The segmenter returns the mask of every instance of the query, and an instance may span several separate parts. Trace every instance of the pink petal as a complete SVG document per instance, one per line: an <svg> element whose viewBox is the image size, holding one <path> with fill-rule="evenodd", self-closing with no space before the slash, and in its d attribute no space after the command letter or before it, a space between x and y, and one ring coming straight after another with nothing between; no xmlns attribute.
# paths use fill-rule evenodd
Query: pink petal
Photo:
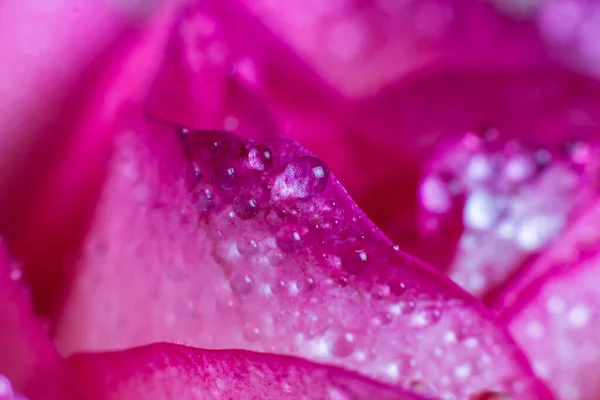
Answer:
<svg viewBox="0 0 600 400"><path fill-rule="evenodd" d="M358 209L324 163L295 142L283 141L252 143L218 132L192 132L182 129L184 147L173 129L158 122L132 121L119 133L117 152L78 266L78 271L57 328L57 341L65 355L77 351L117 349L159 341L181 342L204 348L239 348L300 356L342 366L406 387L417 385L428 393L462 396L495 389L518 396L546 396L543 388L531 378L528 366L511 340L479 303L432 269L401 253Z"/></svg>
<svg viewBox="0 0 600 400"><path fill-rule="evenodd" d="M17 389L27 396L32 400L53 400L74 399L73 391L69 384L66 369L52 342L42 328L40 319L33 314L26 286L20 280L23 272L15 261L9 260L2 245L0 252L0 319L2 326L0 333L0 400L20 399L16 393Z"/></svg>
<svg viewBox="0 0 600 400"><path fill-rule="evenodd" d="M91 206L96 200L110 154L112 124L122 104L137 104L144 95L161 55L161 27L165 20L152 21L148 28L141 24L152 10L162 2L141 2L142 9L126 2L97 0L82 2L68 0L35 2L27 1L10 1L1 3L1 22L0 61L5 68L0 79L0 136L4 142L0 156L0 225L12 252L26 263L26 279L31 283L37 308L51 313L63 282L61 264L72 252L85 227Z"/></svg>
<svg viewBox="0 0 600 400"><path fill-rule="evenodd" d="M384 400L421 399L421 397L384 385L343 369L325 366L292 357L271 355L239 350L206 350L170 344L155 344L119 352L94 354L78 354L68 360L76 373L80 388L86 400L131 400L145 398L156 400L178 399L182 400L219 399L249 400L254 399L320 399L343 400L379 399Z"/></svg>
<svg viewBox="0 0 600 400"><path fill-rule="evenodd" d="M482 124L492 124L499 129L501 137L522 137L534 149L553 146L555 141L581 139L597 133L595 113L600 97L598 84L569 70L557 68L552 47L536 33L536 15L557 5L547 0L540 9L534 7L517 9L501 2L493 2L495 7L512 18L502 16L491 4L452 2L334 1L325 6L313 1L301 3L232 0L200 3L183 14L179 23L189 34L184 42L172 37L174 45L178 43L188 70L193 64L189 59L207 59L216 43L227 54L220 68L223 76L232 71L228 79L244 84L255 96L245 100L241 109L222 98L221 113L241 124L255 125L255 129L238 131L242 135L255 138L273 137L272 118L279 122L279 135L300 141L327 162L370 218L408 252L423 258L432 256L431 247L440 245L437 239L419 237L416 193L422 165L431 162L431 154L438 153L440 138L458 138ZM195 120L180 113L203 116L201 105L189 95L176 104L178 112L154 112L164 118L183 123ZM201 86L217 81L183 72L176 76L161 75L169 88L196 86L199 99L206 95ZM383 36L362 56L345 59L338 53L357 35ZM441 14L453 15L443 36L433 39L422 32L425 20L434 21ZM251 120L239 111L264 104L271 114L269 121ZM454 246L448 246L438 259L429 259L436 266L447 269L455 256ZM342 31L356 33L332 46L327 32L338 25L345 27ZM222 115L213 123L190 123L195 126L219 129L226 124ZM499 282L482 284L480 279L478 294L485 293ZM506 275L518 268L518 263L511 263L500 275ZM362 85L375 93L351 92ZM377 69L372 63L380 63L383 69ZM401 31L403 40L394 40ZM505 276L499 276L496 281L503 282ZM353 25L365 27L354 31ZM182 85L185 76L189 85Z"/></svg>
<svg viewBox="0 0 600 400"><path fill-rule="evenodd" d="M595 284L600 277L600 261L597 250L599 236L596 228L600 217L600 208L597 203L575 224L543 255L524 272L507 290L498 302L498 307L514 338L521 344L538 375L547 382L558 398L571 399L596 399L600 380L600 351L597 340L600 333L600 295Z"/></svg>
<svg viewBox="0 0 600 400"><path fill-rule="evenodd" d="M424 251L422 255L434 265L444 268L453 280L473 294L489 301L507 279L519 270L520 266L542 251L557 238L577 212L591 203L596 193L596 183L599 172L596 159L600 149L597 143L575 142L563 143L546 146L534 145L521 138L500 138L501 132L493 128L487 128L482 132L470 132L459 138L449 140L431 160L419 187L420 201L420 230L424 238L423 248L436 244L439 250L433 254Z"/></svg>

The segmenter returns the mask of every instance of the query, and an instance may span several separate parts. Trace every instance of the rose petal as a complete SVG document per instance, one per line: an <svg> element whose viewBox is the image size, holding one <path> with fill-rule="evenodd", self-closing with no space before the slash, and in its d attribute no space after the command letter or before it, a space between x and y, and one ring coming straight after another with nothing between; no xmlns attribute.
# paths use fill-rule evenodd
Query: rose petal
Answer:
<svg viewBox="0 0 600 400"><path fill-rule="evenodd" d="M498 301L497 307L513 335L528 355L537 374L548 383L558 398L573 399L592 399L596 397L599 382L600 350L597 341L600 330L600 316L598 312L600 304L600 296L594 282L598 281L600 262L597 249L598 239L597 223L600 219L600 208L597 204L589 210L543 255L517 278Z"/></svg>
<svg viewBox="0 0 600 400"><path fill-rule="evenodd" d="M420 230L423 236L423 247L437 244L439 250L434 254L422 253L425 259L445 270L453 280L473 294L490 301L503 283L517 271L521 265L542 251L557 238L577 212L591 203L597 192L596 183L599 173L596 153L600 152L598 144L574 141L542 147L529 144L526 138L500 138L500 131L487 127L483 132L470 132L458 139L450 139L432 159L422 179L419 190L420 198Z"/></svg>
<svg viewBox="0 0 600 400"><path fill-rule="evenodd" d="M32 400L51 400L74 399L75 397L69 383L66 369L52 342L41 326L41 320L33 314L26 286L20 280L23 272L18 263L9 259L2 244L0 251L0 319L2 326L0 333L0 399L10 399L17 394L11 389L12 385Z"/></svg>
<svg viewBox="0 0 600 400"><path fill-rule="evenodd" d="M119 352L94 354L78 354L69 359L70 364L76 372L79 386L86 400L130 400L149 397L154 400L173 399L194 399L233 398L241 400L252 399L329 399L334 400L359 399L421 399L421 397L372 381L357 374L338 368L324 366L293 357L269 355L240 350L206 350L170 344L155 344Z"/></svg>
<svg viewBox="0 0 600 400"><path fill-rule="evenodd" d="M145 26L140 23L140 11L149 12L161 2L140 2L136 12L135 4L125 5L120 1L109 2L93 0L82 5L71 1L47 2L4 2L1 7L3 40L0 44L0 60L6 68L0 81L0 135L6 142L1 151L0 174L0 226L12 252L25 262L27 279L32 286L37 308L49 313L53 311L63 280L62 262L69 257L81 236L102 182L110 153L112 124L122 104L137 103L143 98L160 58L165 35L160 28L168 22L169 13Z"/></svg>
<svg viewBox="0 0 600 400"><path fill-rule="evenodd" d="M594 134L595 114L600 95L597 83L569 71L557 68L549 58L551 52L537 35L531 19L539 10L521 10L520 21L512 21L496 12L490 4L452 2L398 3L379 0L363 2L359 5L344 1L334 2L325 6L313 1L300 4L233 1L227 2L202 2L183 15L180 24L195 33L181 52L206 59L211 52L195 44L201 39L223 45L228 55L223 67L257 96L246 101L243 109L264 103L279 123L280 135L300 141L328 163L368 215L393 239L409 252L422 258L433 255L429 249L440 244L431 240L418 240L416 191L422 163L427 163L441 138L461 136L483 123L497 125L502 137L518 136L533 140L533 147L550 146L559 134L571 140ZM330 47L327 31L336 29L338 22L349 32L368 36L381 29L388 40L403 31L402 41L378 41L368 57L340 58L339 49L350 45L355 35ZM435 17L445 10L454 10L445 35L440 38L427 38L420 29L435 26ZM252 121L224 101L222 106L238 124L258 124L249 137L260 137L261 121ZM356 102L342 85L367 85L378 93ZM165 78L173 88L188 87L175 83L186 77L197 86L205 82L202 77L183 73ZM177 104L191 115L198 107L197 102L190 98ZM451 250L438 260L429 260L446 269L455 252ZM178 113L156 113L171 121L187 122ZM516 10L494 3L495 7L514 16ZM364 20L378 21L354 31L351 26L362 26ZM272 136L272 129L265 124L265 138ZM221 128L221 122L201 127ZM370 64L379 62L384 70L379 70Z"/></svg>
<svg viewBox="0 0 600 400"><path fill-rule="evenodd" d="M400 252L368 221L322 162L297 143L285 141L251 143L223 133L182 131L184 147L176 137L175 130L159 123L138 121L128 125L119 136L118 150L91 230L56 334L62 352L117 349L164 340L211 348L240 348L295 355L341 365L407 387L417 384L433 394L453 394L459 396L495 389L519 396L545 396L544 390L535 383L517 348L481 305L436 272Z"/></svg>

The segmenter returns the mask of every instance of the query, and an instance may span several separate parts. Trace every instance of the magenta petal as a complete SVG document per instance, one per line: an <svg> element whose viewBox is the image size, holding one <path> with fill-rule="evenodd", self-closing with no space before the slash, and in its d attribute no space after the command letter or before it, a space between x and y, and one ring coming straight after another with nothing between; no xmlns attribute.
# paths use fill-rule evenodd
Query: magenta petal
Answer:
<svg viewBox="0 0 600 400"><path fill-rule="evenodd" d="M509 288L498 301L498 307L513 336L526 352L538 376L546 381L558 398L581 400L597 398L600 382L600 354L598 350L598 338L600 334L600 295L596 284L600 278L600 260L597 249L599 236L597 227L600 220L600 209L597 204L583 215L579 221L560 237L559 241L526 270Z"/></svg>
<svg viewBox="0 0 600 400"><path fill-rule="evenodd" d="M574 141L566 143L543 145L530 143L527 139L499 137L504 133L494 128L487 127L481 131L469 132L457 139L448 139L428 165L419 187L420 207L419 223L424 242L430 245L437 244L439 249L435 254L422 253L426 260L444 269L454 281L474 295L490 301L502 286L520 267L555 241L571 220L595 198L598 172L597 155L600 151L596 142Z"/></svg>
<svg viewBox="0 0 600 400"><path fill-rule="evenodd" d="M317 364L293 357L264 354L240 350L205 350L171 344L154 344L119 352L75 355L68 360L77 375L79 387L86 400L135 400L140 399L167 400L233 399L237 400L266 399L298 399L365 400L369 399L394 400L422 399L418 395L405 392L393 387L387 386L343 369Z"/></svg>
<svg viewBox="0 0 600 400"><path fill-rule="evenodd" d="M16 262L9 260L2 245L0 252L0 320L2 324L0 331L0 399L4 400L3 394L9 399L18 390L32 400L65 400L74 398L72 390L69 386L67 372L62 360L41 325L41 321L33 313L28 295L27 288L20 282L22 271ZM9 387L6 377L11 381L15 388L15 392Z"/></svg>
<svg viewBox="0 0 600 400"><path fill-rule="evenodd" d="M63 352L117 349L160 341L182 342L203 348L238 348L295 355L346 367L406 387L415 386L433 394L452 394L461 396L494 389L520 396L546 396L543 388L534 380L519 350L479 303L435 271L402 253L363 215L325 165L297 143L286 141L251 143L223 133L179 131L157 122L129 122L118 136L117 153L78 266L78 271L57 328L57 340Z"/></svg>

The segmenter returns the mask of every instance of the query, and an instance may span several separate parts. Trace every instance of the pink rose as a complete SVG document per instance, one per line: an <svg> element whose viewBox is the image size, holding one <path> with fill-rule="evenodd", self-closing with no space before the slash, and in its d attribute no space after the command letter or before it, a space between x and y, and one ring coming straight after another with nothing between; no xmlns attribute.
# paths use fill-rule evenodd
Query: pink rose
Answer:
<svg viewBox="0 0 600 400"><path fill-rule="evenodd" d="M600 30L600 8L573 0L509 1L321 1L211 0L201 1L45 0L8 0L0 6L0 121L0 227L7 249L0 259L0 313L5 327L0 335L0 399L300 399L595 399L600 359L595 332L599 331L596 244L598 123L600 52L594 34Z"/></svg>

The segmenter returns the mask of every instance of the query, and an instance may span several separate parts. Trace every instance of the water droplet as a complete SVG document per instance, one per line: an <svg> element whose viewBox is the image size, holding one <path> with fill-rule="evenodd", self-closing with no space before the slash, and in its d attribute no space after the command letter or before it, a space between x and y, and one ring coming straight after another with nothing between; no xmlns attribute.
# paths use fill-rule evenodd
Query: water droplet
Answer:
<svg viewBox="0 0 600 400"><path fill-rule="evenodd" d="M348 273L355 275L362 273L368 266L370 261L368 255L364 249L356 249L345 254L341 256L341 260L342 266Z"/></svg>
<svg viewBox="0 0 600 400"><path fill-rule="evenodd" d="M567 314L567 319L569 323L572 327L576 327L578 328L586 326L590 320L592 315L591 309L586 305L582 304L578 304L569 310Z"/></svg>
<svg viewBox="0 0 600 400"><path fill-rule="evenodd" d="M436 177L430 177L425 179L419 188L419 193L421 202L426 209L431 212L441 214L448 212L452 206L452 198L444 182L440 179Z"/></svg>
<svg viewBox="0 0 600 400"><path fill-rule="evenodd" d="M232 206L233 211L239 218L244 219L252 219L259 213L260 209L257 200L253 197L247 194L239 194L234 200Z"/></svg>
<svg viewBox="0 0 600 400"><path fill-rule="evenodd" d="M316 157L310 156L304 156L298 160L289 163L281 174L277 176L272 188L272 196L275 201L290 198L310 198L322 192L326 188L329 177L329 170L325 163Z"/></svg>
<svg viewBox="0 0 600 400"><path fill-rule="evenodd" d="M239 295L244 295L248 294L252 291L253 287L253 280L249 275L241 273L235 273L231 275L230 280L230 286L233 292Z"/></svg>
<svg viewBox="0 0 600 400"><path fill-rule="evenodd" d="M190 199L192 205L194 205L199 212L205 212L211 209L213 204L213 194L209 188L199 188L191 192Z"/></svg>
<svg viewBox="0 0 600 400"><path fill-rule="evenodd" d="M236 242L236 246L237 248L239 253L244 256L250 256L255 254L258 250L258 245L255 240L246 237L242 237Z"/></svg>
<svg viewBox="0 0 600 400"><path fill-rule="evenodd" d="M236 179L236 173L234 168L233 167L229 167L224 170L221 174L220 179L220 183L221 187L225 189L229 189L233 187L235 183Z"/></svg>
<svg viewBox="0 0 600 400"><path fill-rule="evenodd" d="M411 322L413 326L420 327L427 327L436 324L440 320L441 316L441 312L438 308L431 306L426 306L420 309L419 309L414 312L411 318Z"/></svg>
<svg viewBox="0 0 600 400"><path fill-rule="evenodd" d="M269 169L273 164L273 157L271 149L265 145L259 144L250 149L248 156L248 163L251 168L259 171L263 171Z"/></svg>
<svg viewBox="0 0 600 400"><path fill-rule="evenodd" d="M262 333L259 326L253 322L249 322L244 325L242 334L245 340L249 342L255 342L261 339L262 335Z"/></svg>
<svg viewBox="0 0 600 400"><path fill-rule="evenodd" d="M349 356L353 353L356 345L355 342L355 338L354 334L348 332L341 335L333 342L332 349L332 353L336 356L342 358Z"/></svg>
<svg viewBox="0 0 600 400"><path fill-rule="evenodd" d="M296 229L286 228L282 228L276 236L276 243L278 248L284 252L289 253L297 252L301 249L303 245L302 238L299 233Z"/></svg>
<svg viewBox="0 0 600 400"><path fill-rule="evenodd" d="M474 229L486 230L492 227L500 216L502 209L499 199L486 191L482 190L479 190L472 193L467 199L464 210L464 216L463 216L465 225Z"/></svg>
<svg viewBox="0 0 600 400"><path fill-rule="evenodd" d="M413 301L399 301L398 303L392 304L389 308L389 312L394 315L408 315L412 313L413 313L416 308L416 303Z"/></svg>
<svg viewBox="0 0 600 400"><path fill-rule="evenodd" d="M268 252L267 257L268 260L271 265L275 267L281 266L283 263L284 257L282 253L276 250L272 250Z"/></svg>
<svg viewBox="0 0 600 400"><path fill-rule="evenodd" d="M296 283L297 289L301 292L309 292L313 290L314 288L315 282L313 278L311 277L306 276L299 279Z"/></svg>

